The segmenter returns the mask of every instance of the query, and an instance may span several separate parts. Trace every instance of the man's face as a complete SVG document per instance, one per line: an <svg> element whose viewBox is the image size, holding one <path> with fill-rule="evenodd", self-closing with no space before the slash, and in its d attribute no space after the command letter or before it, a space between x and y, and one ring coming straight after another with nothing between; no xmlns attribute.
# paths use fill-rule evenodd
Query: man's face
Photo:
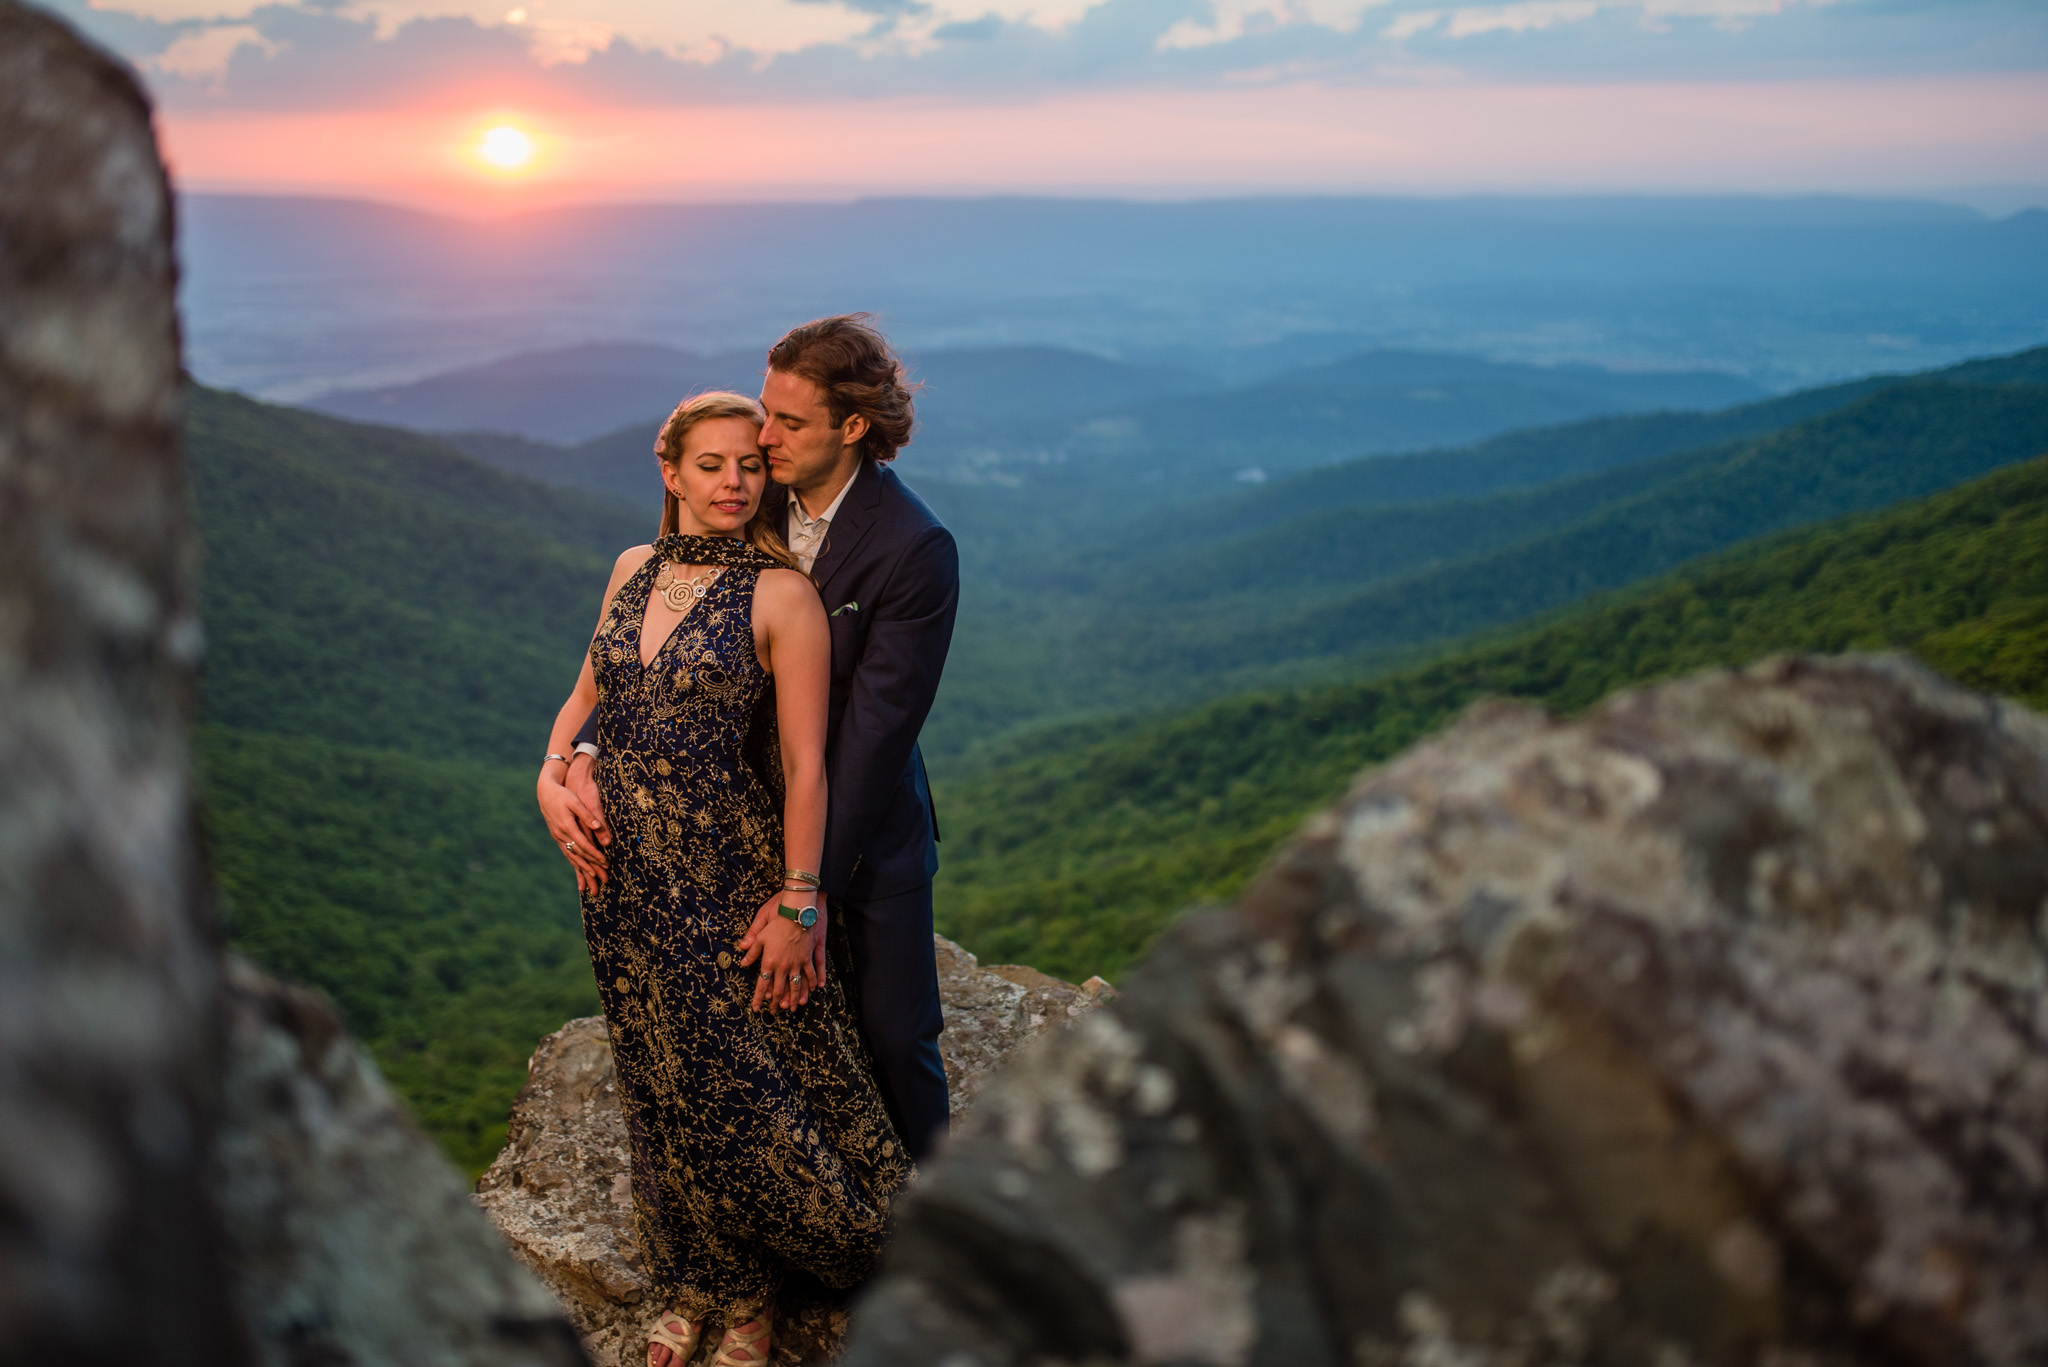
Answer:
<svg viewBox="0 0 2048 1367"><path fill-rule="evenodd" d="M760 433L760 443L767 455L770 475L777 482L804 491L840 482L841 473L857 458L857 445L867 429L866 419L851 414L843 425L833 426L822 388L807 378L772 369L767 372L760 398L768 418Z"/></svg>

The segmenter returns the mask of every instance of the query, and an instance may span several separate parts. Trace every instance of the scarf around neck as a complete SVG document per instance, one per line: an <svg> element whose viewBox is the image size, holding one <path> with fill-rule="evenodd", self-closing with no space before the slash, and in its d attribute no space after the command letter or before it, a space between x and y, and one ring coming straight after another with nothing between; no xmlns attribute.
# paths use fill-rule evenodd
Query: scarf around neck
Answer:
<svg viewBox="0 0 2048 1367"><path fill-rule="evenodd" d="M682 565L712 565L729 568L772 568L781 566L780 561L746 541L734 538L697 536L672 533L659 537L652 547L656 560Z"/></svg>

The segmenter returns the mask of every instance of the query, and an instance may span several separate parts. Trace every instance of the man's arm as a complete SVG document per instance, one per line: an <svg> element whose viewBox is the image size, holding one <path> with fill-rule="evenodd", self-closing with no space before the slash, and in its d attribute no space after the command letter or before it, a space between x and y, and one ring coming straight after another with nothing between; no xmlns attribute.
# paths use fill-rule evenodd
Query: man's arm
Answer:
<svg viewBox="0 0 2048 1367"><path fill-rule="evenodd" d="M593 708L574 740L571 760L563 785L594 817L596 824L591 827L591 834L599 846L609 846L612 836L594 775L594 762L598 749L598 710Z"/></svg>
<svg viewBox="0 0 2048 1367"><path fill-rule="evenodd" d="M950 642L958 601L958 556L952 536L942 527L933 526L908 548L890 576L887 596L873 605L874 611L836 735L830 765L829 818L821 878L829 895L842 896L855 864L904 775L913 746L932 705Z"/></svg>

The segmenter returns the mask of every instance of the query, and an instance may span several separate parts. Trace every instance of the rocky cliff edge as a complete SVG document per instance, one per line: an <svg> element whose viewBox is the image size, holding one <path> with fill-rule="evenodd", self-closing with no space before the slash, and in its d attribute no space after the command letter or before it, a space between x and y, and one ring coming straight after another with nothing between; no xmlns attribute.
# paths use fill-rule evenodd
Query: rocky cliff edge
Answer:
<svg viewBox="0 0 2048 1367"><path fill-rule="evenodd" d="M634 1237L626 1132L618 1101L616 1076L604 1020L595 1017L573 1020L541 1042L529 1065L529 1080L513 1105L506 1147L478 1184L476 1199L521 1259L553 1291L573 1320L594 1367L619 1367L640 1361L648 1331L662 1307L650 1303ZM993 1073L1025 1042L1082 1018L1116 994L1100 977L1078 987L1020 965L981 966L973 955L942 937L935 938L946 1029L941 1041L954 1114L960 1116ZM776 1360L786 1364L823 1361L837 1353L848 1323L836 1298L797 1290L786 1298L778 1326Z"/></svg>

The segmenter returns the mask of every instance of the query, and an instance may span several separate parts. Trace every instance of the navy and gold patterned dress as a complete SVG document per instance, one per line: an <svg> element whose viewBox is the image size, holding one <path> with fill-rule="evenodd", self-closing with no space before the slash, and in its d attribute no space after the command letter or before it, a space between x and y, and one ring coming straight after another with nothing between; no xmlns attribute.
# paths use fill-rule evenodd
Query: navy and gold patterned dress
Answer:
<svg viewBox="0 0 2048 1367"><path fill-rule="evenodd" d="M772 1301L786 1273L800 1271L831 1287L849 1287L869 1274L885 1239L890 1201L910 1173L836 973L795 1012L750 1011L756 970L740 967L738 941L763 902L782 887L781 772L774 745L773 682L758 660L752 627L754 584L773 560L745 543L664 536L645 565L621 586L592 644L601 749L596 778L614 833L607 882L583 900L583 925L610 1033L631 1141L636 1226L646 1268L663 1305L691 1318L738 1324ZM645 668L639 654L643 618L663 560L725 566Z"/></svg>

